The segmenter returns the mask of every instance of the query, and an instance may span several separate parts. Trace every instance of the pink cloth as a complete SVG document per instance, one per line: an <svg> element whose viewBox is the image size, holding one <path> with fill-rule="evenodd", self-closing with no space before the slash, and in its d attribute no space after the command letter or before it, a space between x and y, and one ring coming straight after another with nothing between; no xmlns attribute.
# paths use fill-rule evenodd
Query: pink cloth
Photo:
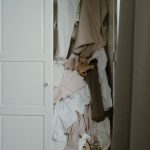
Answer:
<svg viewBox="0 0 150 150"><path fill-rule="evenodd" d="M60 87L55 88L53 91L53 99L54 103L61 100L62 99L67 98L65 97L69 96L78 91L84 86L86 85L86 84L83 77L79 75L76 71L64 70L64 72L62 80L59 86Z"/></svg>
<svg viewBox="0 0 150 150"><path fill-rule="evenodd" d="M64 69L68 69L72 71L76 70L78 63L78 58L80 57L74 54L70 54L72 55L69 57L69 60L68 58L64 64Z"/></svg>
<svg viewBox="0 0 150 150"><path fill-rule="evenodd" d="M76 69L75 68L76 59L72 57L70 58L66 61L64 65L64 69L68 69L72 71Z"/></svg>

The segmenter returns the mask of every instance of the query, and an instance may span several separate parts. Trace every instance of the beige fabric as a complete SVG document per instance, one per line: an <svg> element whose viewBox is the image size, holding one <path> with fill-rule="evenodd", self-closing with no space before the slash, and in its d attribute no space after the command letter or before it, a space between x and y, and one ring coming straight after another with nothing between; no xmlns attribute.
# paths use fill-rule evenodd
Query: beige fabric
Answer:
<svg viewBox="0 0 150 150"><path fill-rule="evenodd" d="M106 17L108 12L108 9L107 0L93 0L95 1L89 0L82 0L80 13L80 17L78 31L75 43L73 52L78 54L82 52L82 56L85 57L90 57L96 49L100 48L106 45L107 37L107 21Z"/></svg>

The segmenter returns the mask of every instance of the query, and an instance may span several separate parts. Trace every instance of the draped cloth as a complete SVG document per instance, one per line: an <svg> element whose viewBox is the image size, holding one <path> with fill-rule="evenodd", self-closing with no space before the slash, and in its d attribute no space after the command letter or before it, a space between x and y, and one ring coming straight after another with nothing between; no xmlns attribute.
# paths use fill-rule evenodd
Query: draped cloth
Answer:
<svg viewBox="0 0 150 150"><path fill-rule="evenodd" d="M82 57L90 57L96 49L98 49L105 46L106 45L107 37L107 23L108 5L107 0L93 0L95 1L89 0L82 0L81 4L80 15L79 25L77 33L76 40L74 45L73 52L77 54L81 54Z"/></svg>

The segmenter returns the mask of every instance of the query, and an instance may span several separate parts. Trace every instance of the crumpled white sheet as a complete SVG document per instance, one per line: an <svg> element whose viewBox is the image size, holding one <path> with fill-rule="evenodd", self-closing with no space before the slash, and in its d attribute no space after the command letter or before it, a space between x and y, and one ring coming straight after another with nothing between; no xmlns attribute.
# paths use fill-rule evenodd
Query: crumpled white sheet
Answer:
<svg viewBox="0 0 150 150"><path fill-rule="evenodd" d="M110 122L109 118L105 118L105 120L101 122L95 122L94 120L92 126L93 132L97 137L100 143L102 150L108 150L108 147L109 149L111 143L110 134Z"/></svg>
<svg viewBox="0 0 150 150"><path fill-rule="evenodd" d="M63 139L63 141L57 141L53 140L53 150L64 150L66 142L67 142L67 138L66 137L62 137ZM87 134L83 134L82 138L79 139L79 150L83 150L83 147L86 142L86 140L90 140L91 137Z"/></svg>
<svg viewBox="0 0 150 150"><path fill-rule="evenodd" d="M53 134L52 138L55 140L57 140L61 141L62 134L63 136L64 134L65 129L66 129L74 123L77 119L75 114L70 108L67 104L62 101L58 103L57 102L54 108L54 112L53 127Z"/></svg>
<svg viewBox="0 0 150 150"><path fill-rule="evenodd" d="M75 110L83 114L86 103L87 105L90 101L90 98L88 86L84 86L80 91L69 97L55 104L54 111L53 130L53 150L64 150L65 145L67 141L66 137L64 134L64 132L65 128L69 127L69 123L70 125L77 119L76 116ZM105 120L101 122L97 123L98 122L93 122L93 133L95 133L97 135L98 139L99 140L102 147L102 150L108 150L109 147L111 143L110 136L110 122L108 118L105 118ZM79 150L82 150L83 145L86 143L86 139L88 139L91 137L87 135L85 135L80 139L79 146Z"/></svg>
<svg viewBox="0 0 150 150"><path fill-rule="evenodd" d="M87 134L83 134L82 138L79 140L79 150L83 150L83 147L87 140L91 141L89 140L92 138Z"/></svg>
<svg viewBox="0 0 150 150"><path fill-rule="evenodd" d="M92 126L93 134L96 135L99 141L101 146L101 150L108 150L110 146L111 142L110 135L110 122L109 118L105 118L105 120L101 122L97 122L93 121ZM90 142L91 137L87 134L83 134L82 138L79 141L79 150L83 150L83 147L87 140L89 140Z"/></svg>
<svg viewBox="0 0 150 150"><path fill-rule="evenodd" d="M91 99L91 98L88 86L86 85L77 92L70 96L66 98L61 101L56 103L54 107L53 128L53 134L52 138L56 141L62 141L62 136L64 136L64 131L76 121L77 121L77 117L76 112L77 111L82 114L84 113L85 105L89 104Z"/></svg>
<svg viewBox="0 0 150 150"><path fill-rule="evenodd" d="M101 147L102 150L108 150L108 147L109 149L111 143L110 134L110 122L108 118L105 118L105 120L101 122L97 123L98 122L93 122L93 134L94 132L97 136L99 141L100 141ZM65 145L67 141L66 137L63 134L61 138L63 139L61 141L57 141L53 140L53 150L64 150ZM86 139L90 140L88 139L92 138L88 135L86 134L84 134L82 138L79 141L79 150L84 150L82 149L84 144L86 143Z"/></svg>

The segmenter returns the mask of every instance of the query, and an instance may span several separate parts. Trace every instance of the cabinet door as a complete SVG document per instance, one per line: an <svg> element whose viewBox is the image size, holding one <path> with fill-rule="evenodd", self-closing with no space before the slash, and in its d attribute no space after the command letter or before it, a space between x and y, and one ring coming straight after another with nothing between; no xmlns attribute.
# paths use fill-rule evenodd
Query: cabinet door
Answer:
<svg viewBox="0 0 150 150"><path fill-rule="evenodd" d="M52 88L51 84L52 80L51 73L52 68L52 64L53 32L53 0L0 0L0 150L52 150L51 145L52 145L51 141L52 109L52 101L51 96Z"/></svg>

